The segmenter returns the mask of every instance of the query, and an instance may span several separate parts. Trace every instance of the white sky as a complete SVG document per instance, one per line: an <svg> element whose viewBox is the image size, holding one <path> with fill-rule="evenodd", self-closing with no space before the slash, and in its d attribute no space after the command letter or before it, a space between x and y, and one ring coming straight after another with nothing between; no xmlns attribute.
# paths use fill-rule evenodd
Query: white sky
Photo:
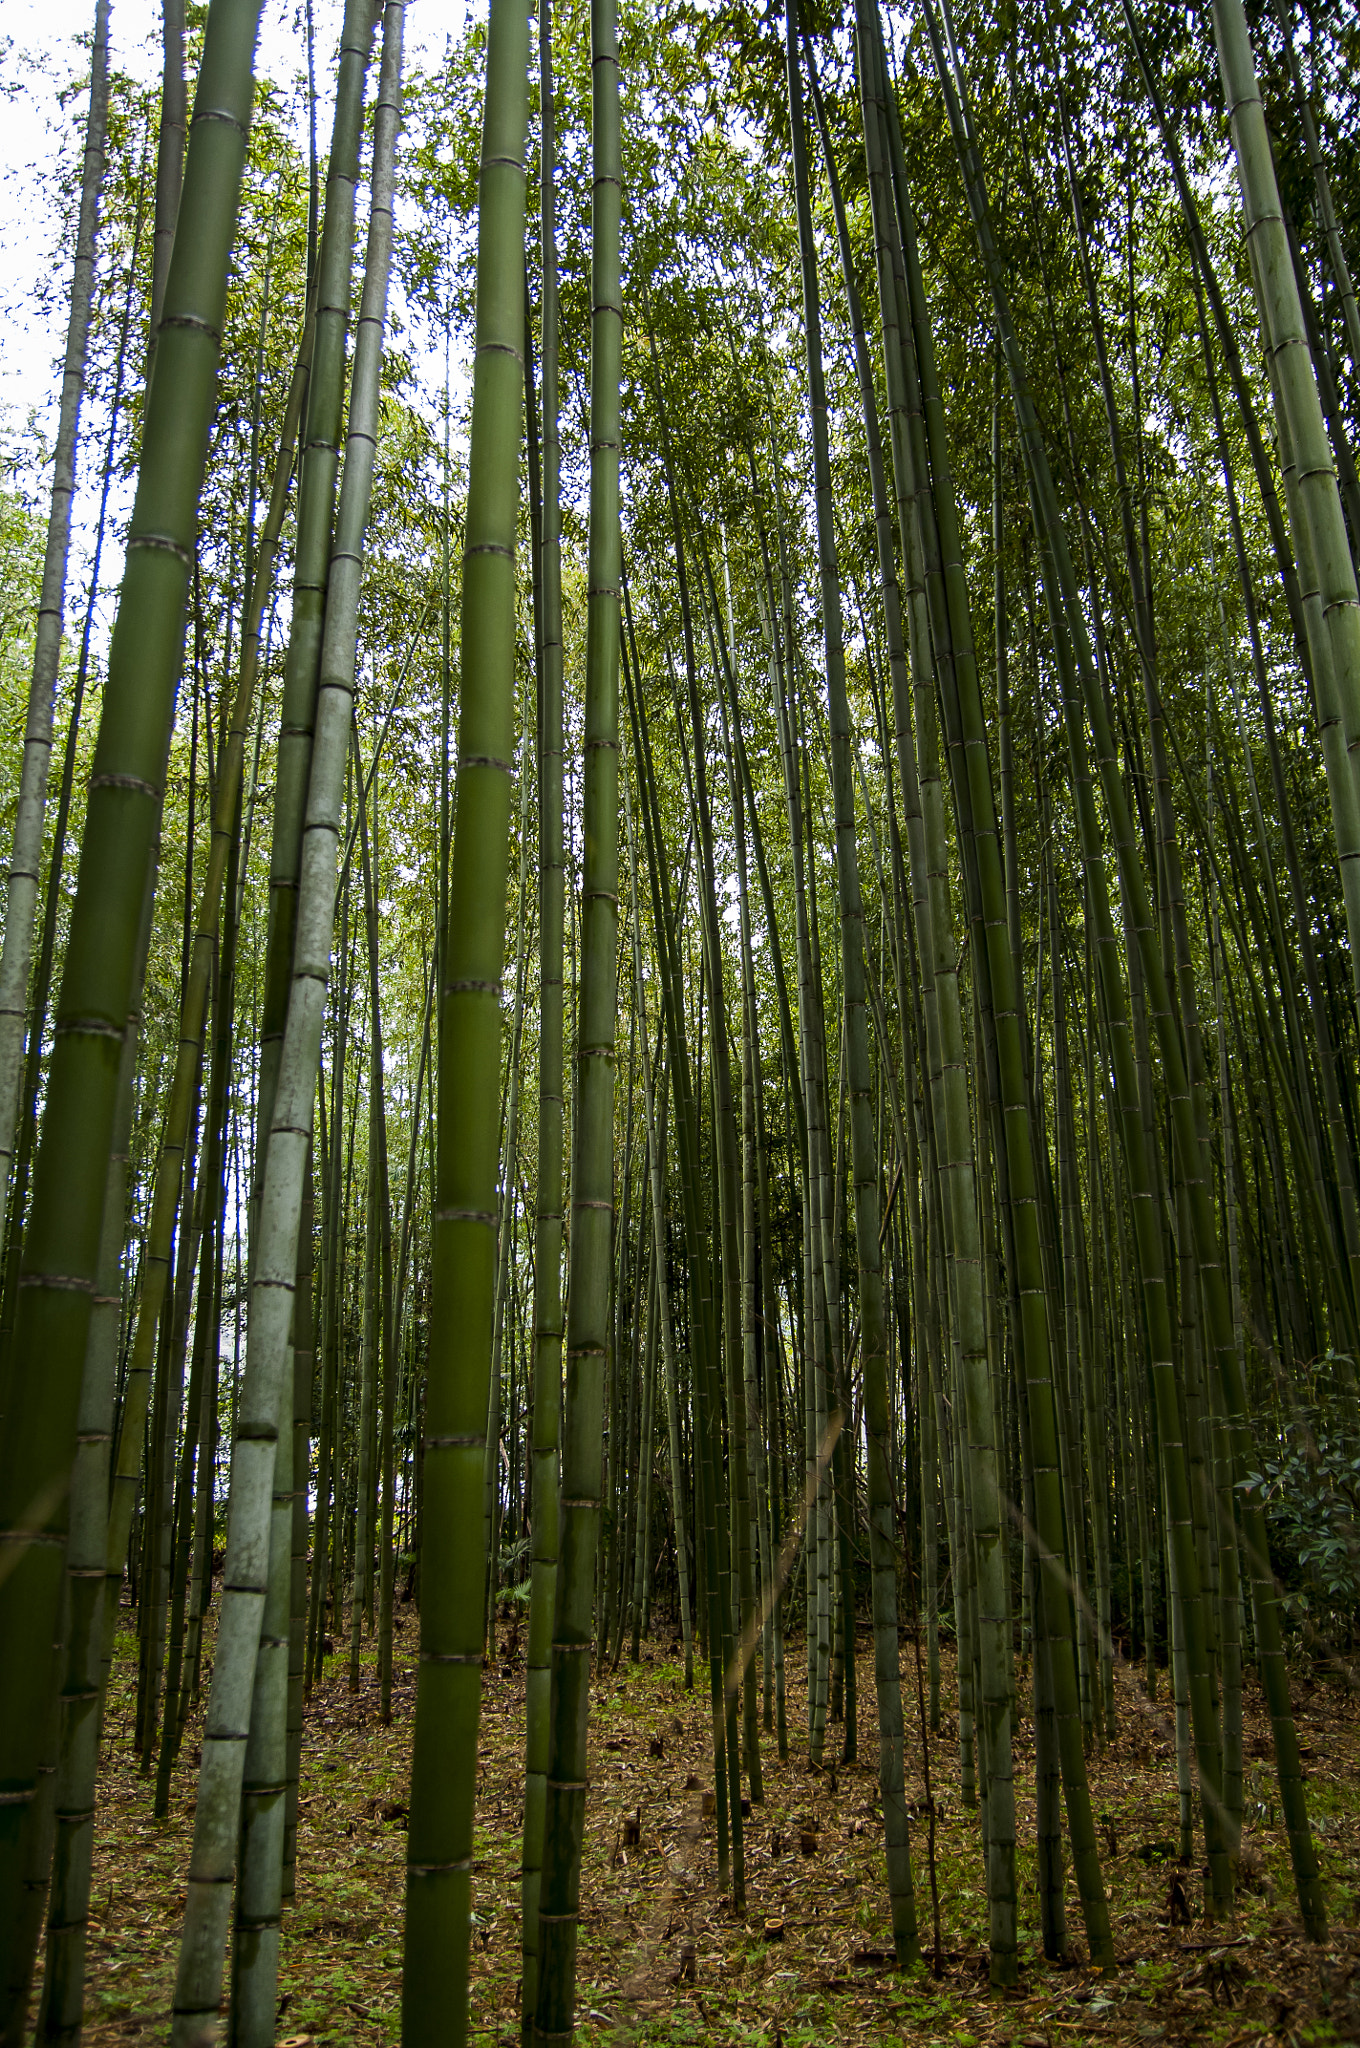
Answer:
<svg viewBox="0 0 1360 2048"><path fill-rule="evenodd" d="M34 290L52 265L58 234L58 219L41 186L40 171L64 148L74 158L83 136L88 101L83 91L61 107L59 93L66 80L83 74L88 61L78 42L93 26L93 0L0 0L0 78L5 89L0 135L0 256L3 260L3 338L0 344L0 421L13 432L35 407L42 414L54 406L66 314L64 291L56 294L49 318L34 303ZM153 0L112 0L110 66L151 82L160 76L160 10ZM292 4L267 0L257 62L278 77L287 77L306 60L291 27ZM339 10L332 0L316 0L318 83L323 90L331 68L326 57ZM324 136L329 128L329 109L319 110L319 133ZM64 252L62 284L69 279L69 252Z"/></svg>
<svg viewBox="0 0 1360 2048"><path fill-rule="evenodd" d="M0 0L0 430L20 428L31 410L55 415L57 368L64 340L70 255L64 252L62 281L49 316L34 301L36 288L52 266L58 235L57 214L41 188L40 173L64 147L73 162L83 139L88 97L83 89L62 108L59 89L72 77L84 77L87 59L78 42L93 27L93 0ZM156 0L112 0L110 66L151 83L161 72L160 8ZM282 83L305 70L300 0L265 0L256 69ZM405 66L408 76L433 65L443 56L449 29L462 30L464 14L484 12L485 1L468 9L465 2L456 10L413 5L406 11ZM318 141L324 156L330 132L335 54L343 8L340 0L314 0ZM305 125L299 109L299 146L306 147Z"/></svg>
<svg viewBox="0 0 1360 2048"><path fill-rule="evenodd" d="M63 156L74 166L82 146L87 112L87 55L79 42L93 27L94 0L0 0L0 452L25 457L21 481L45 516L47 478L36 475L27 423L32 416L49 450L56 426L60 360L64 350L72 251L61 247L62 233L55 198L43 188L57 180L43 175ZM161 72L160 0L112 0L110 67L155 84ZM301 0L264 0L256 70L283 85L306 70ZM318 141L324 156L332 123L332 87L343 0L314 0ZM412 5L407 10L405 50L408 77L442 59L450 27L462 28L465 0L454 17L451 9ZM88 447L79 472L68 608L78 602L93 536L92 461ZM122 555L114 537L128 506L114 501L100 580L106 593L119 581ZM443 347L436 362L416 360L417 375L430 392L443 385ZM419 360L423 336L412 329L405 342ZM305 114L299 102L299 147L306 149ZM61 90L75 78L82 85L61 104ZM454 362L455 388L461 387L463 365ZM38 294L49 278L53 286L42 303Z"/></svg>

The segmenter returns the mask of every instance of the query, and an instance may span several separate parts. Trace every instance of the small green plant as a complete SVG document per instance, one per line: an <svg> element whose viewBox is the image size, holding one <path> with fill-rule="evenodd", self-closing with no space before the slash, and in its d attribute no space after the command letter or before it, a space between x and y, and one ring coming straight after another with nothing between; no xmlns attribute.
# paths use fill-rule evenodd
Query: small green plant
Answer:
<svg viewBox="0 0 1360 2048"><path fill-rule="evenodd" d="M1256 1496L1265 1507L1274 1564L1285 1592L1285 1610L1309 1644L1317 1635L1351 1646L1360 1614L1360 1433L1342 1403L1302 1408L1274 1454L1238 1484L1245 1493Z"/></svg>

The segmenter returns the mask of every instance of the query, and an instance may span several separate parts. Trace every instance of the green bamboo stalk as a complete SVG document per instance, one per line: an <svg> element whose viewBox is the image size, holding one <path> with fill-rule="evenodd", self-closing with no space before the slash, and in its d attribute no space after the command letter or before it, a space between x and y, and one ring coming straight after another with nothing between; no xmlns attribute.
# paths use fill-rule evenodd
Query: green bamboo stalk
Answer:
<svg viewBox="0 0 1360 2048"><path fill-rule="evenodd" d="M512 1247L517 1211L520 1073L527 966L528 812L529 777L526 763L521 755L518 847L520 874L516 921L515 991L508 1064L503 1173L500 1207L490 1393L484 1481L484 1543L488 1564L486 1639L494 1657L496 1608L499 1579L498 1545L502 1400L501 1395L502 1362L506 1346L507 1319L513 1312L510 1304Z"/></svg>
<svg viewBox="0 0 1360 2048"><path fill-rule="evenodd" d="M1347 341L1353 366L1360 364L1360 316L1353 281L1340 236L1331 189L1311 103L1303 83L1292 34L1291 21L1292 9L1287 0L1275 0L1275 13L1281 29L1287 65L1296 96L1308 162L1314 178L1319 222L1327 245L1328 257L1341 303Z"/></svg>
<svg viewBox="0 0 1360 2048"><path fill-rule="evenodd" d="M809 903L802 781L792 707L789 697L795 654L792 588L781 507L777 507L782 601L771 672L776 728L779 735L792 859L799 1016L799 1078L803 1112L802 1282L804 1307L803 1464L810 1493L807 1544L807 1629L809 1758L819 1763L824 1732L828 1647L821 1627L817 1586L819 1556L823 1548L823 1486L818 1471L818 1452L825 1427L819 1428L817 1389L826 1386L826 1328L818 1286L820 1231L819 1203L825 1142L825 1110L815 1046L819 1023ZM773 469L778 490L778 462Z"/></svg>
<svg viewBox="0 0 1360 2048"><path fill-rule="evenodd" d="M665 1084L660 1105L656 1103L650 1044L645 1023L642 1035L642 1070L648 1166L656 1256L655 1283L664 1372L682 1641L684 1650L686 1690L693 1687L693 1633L689 1565L689 1536L680 1435L678 1371L674 1354L665 1224L667 1213L662 1141L665 1125ZM639 1008L646 1019L636 881L636 853L634 844L629 781L624 782L624 807L629 859L629 879L635 979Z"/></svg>
<svg viewBox="0 0 1360 2048"><path fill-rule="evenodd" d="M162 89L157 151L151 294L148 325L147 373L149 382L162 322L184 179L186 127L188 110L185 56L186 24L185 0L162 0Z"/></svg>
<svg viewBox="0 0 1360 2048"><path fill-rule="evenodd" d="M526 1667L525 1807L521 1875L522 1956L521 2039L529 2043L537 1997L538 1917L549 1741L550 1661L558 1551L558 1468L563 1330L562 1284L564 1075L563 1068L563 981L564 913L562 646L558 408L558 334L555 208L555 123L550 0L543 0L539 15L542 400L542 482L535 594L537 598L539 886L538 1134L534 1255L534 1357L530 1463L531 1595Z"/></svg>
<svg viewBox="0 0 1360 2048"><path fill-rule="evenodd" d="M338 1436L336 1414L340 1364L339 1321L343 1262L342 1227L342 1133L350 987L349 964L349 888L343 883L340 892L337 996L333 1009L333 1056L331 1082L331 1139L328 1158L324 1100L321 1105L321 1140L323 1199L321 1328L322 1367L320 1440L318 1450L317 1504L308 1637L307 1690L314 1685L324 1666L325 1597L335 1540L331 1531L338 1526Z"/></svg>
<svg viewBox="0 0 1360 2048"><path fill-rule="evenodd" d="M501 1064L500 986L503 975L514 726L515 568L523 404L523 222L527 102L528 16L510 0L493 0L490 14L478 216L477 321L462 600L459 748L447 915L440 953L439 1091L430 1348L423 1441L421 1635L413 1751L402 2013L405 2045L466 2040L473 1814L484 1614L485 1559L480 1557L482 1483L491 1360Z"/></svg>
<svg viewBox="0 0 1360 2048"><path fill-rule="evenodd" d="M78 1452L72 1475L72 1523L67 1555L68 1612L55 1797L55 1835L47 1910L46 1950L38 2038L43 2041L78 2043L82 2022L102 1696L103 1602L108 1597L104 1566L109 1491L108 1482L119 1359L121 1288L135 1072L142 1014L129 1017L123 1052L102 1232L100 1269L91 1317L78 1423ZM143 955L150 942L150 893L148 889L141 942Z"/></svg>
<svg viewBox="0 0 1360 2048"><path fill-rule="evenodd" d="M315 323L299 472L292 604L284 676L275 779L268 922L260 1035L256 1158L253 1163L252 1201L257 1210L266 1165L274 1081L291 986L293 927L302 854L302 823L307 797L344 413L346 347L351 306L357 190L366 80L379 10L372 0L345 0L324 217L314 288Z"/></svg>
<svg viewBox="0 0 1360 2048"><path fill-rule="evenodd" d="M711 1342L711 1281L698 1185L698 1135L683 1013L678 956L679 906L684 894L689 856L681 870L675 913L671 911L669 871L664 863L645 703L625 649L623 661L653 905L653 925L668 1049L667 1074L675 1079L677 1141L685 1235L688 1252L691 1309L689 1335L695 1386L693 1451L696 1579L693 1594L702 1651L709 1659L720 1848L725 1873L726 1844L725 1747L721 1650L714 1651L714 1591L717 1575L713 1517L704 1510L711 1488L704 1483L711 1442L704 1423ZM681 1435L678 1363L673 1342L669 1354L667 1390L677 1542L685 1528L686 1496ZM665 1129L664 1093L660 1107L654 1104L650 1132L656 1136L656 1162L661 1158L660 1135Z"/></svg>
<svg viewBox="0 0 1360 2048"><path fill-rule="evenodd" d="M285 1741L285 1807L280 1897L285 1904L296 1896L297 1833L303 1736L311 1427L315 1362L313 1286L314 1268L314 1147L305 1165L299 1226L292 1347L293 1358L289 1631Z"/></svg>
<svg viewBox="0 0 1360 2048"><path fill-rule="evenodd" d="M376 1502L374 1459L379 1368L378 1294L379 1162L377 1106L381 1084L379 1061L372 1055L382 1047L377 985L371 978L368 993L370 1043L367 1134L364 1194L363 1256L358 1377L358 1417L355 1449L353 1557L349 1602L348 1692L356 1695L360 1688L360 1665L363 1622L371 1603L374 1542L373 1512ZM365 874L365 922L371 934L372 901Z"/></svg>
<svg viewBox="0 0 1360 2048"><path fill-rule="evenodd" d="M706 746L695 664L686 662L692 745L691 780L696 812L701 925L709 990L710 1080L714 1145L713 1160L718 1186L718 1226L722 1387L727 1419L728 1512L718 1530L720 1566L725 1578L735 1565L735 1603L724 1600L724 1622L735 1612L736 1628L724 1627L741 1644L755 1643L756 1619L750 1547L750 1488L746 1407L742 1391L739 1143L732 1083L723 950L717 908L713 817L705 758ZM744 1900L744 1869L739 1760L744 1747L752 1801L762 1798L754 1670L749 1653L733 1660L731 1644L723 1650L734 1906ZM714 668L721 671L713 627L721 630L711 566L701 534L698 551L709 599L704 616ZM742 1734L738 1742L738 1690L741 1696ZM720 1401L714 1400L715 1434Z"/></svg>
<svg viewBox="0 0 1360 2048"><path fill-rule="evenodd" d="M760 1355L763 1318L757 1307L762 1280L768 1280L772 1255L767 1233L762 1275L757 1232L760 1134L757 1123L759 1098L758 1073L760 1050L748 888L746 809L724 697L722 705L725 750L728 761L737 861L742 990L741 1021L742 1121L741 1339L746 1428L755 1492L753 1513L756 1539L755 1611L759 1616L765 1729L772 1727L773 1630L777 1621L778 1599L771 1594L774 1562L770 1529L766 1418L762 1413ZM732 662L723 663L733 684ZM729 615L732 595L728 578Z"/></svg>
<svg viewBox="0 0 1360 2048"><path fill-rule="evenodd" d="M203 1320L205 1353L188 1588L183 1673L177 1720L180 1740L191 1705L197 1702L200 1689L203 1614L210 1602L218 1431L218 1397L229 1125L229 1088L234 1012L237 923L234 912L235 879L230 862L226 882L229 920L214 992L215 1033L209 1095L208 1128L212 1150L204 1170L204 1187L212 1187L212 1207L208 1213L196 1317Z"/></svg>
<svg viewBox="0 0 1360 2048"><path fill-rule="evenodd" d="M645 1335L643 1340L641 1404L638 1427L637 1497L633 1533L633 1553L628 1601L629 1655L635 1666L640 1660L641 1641L646 1625L650 1554L651 1494L655 1444L655 1395L659 1333L657 1273L661 1252L657 1227L653 1220L650 1256L647 1269Z"/></svg>
<svg viewBox="0 0 1360 2048"><path fill-rule="evenodd" d="M618 61L615 0L592 0L591 465L582 815L584 839L575 1129L563 1423L560 1547L553 1640L547 1794L539 1923L540 1967L533 2040L569 2036L573 2022L581 1850L583 1844L594 1572L600 1505L604 1371L611 1323L610 1234L613 1212L613 1121L616 957L618 940L618 695L620 618L619 403L623 320L619 269L621 200Z"/></svg>
<svg viewBox="0 0 1360 2048"><path fill-rule="evenodd" d="M173 1544L168 1563L170 1611L165 1690L154 1812L159 1819L168 1813L170 1790L181 1734L186 1611L189 1591L190 1555L195 1522L196 1484L203 1481L197 1462L203 1432L204 1380L208 1373L209 1336L218 1334L211 1322L216 1217L222 1185L217 1133L210 1125L204 1148L204 1168L196 1194L196 1227L189 1239L198 1270L198 1290L189 1381L174 1489Z"/></svg>
<svg viewBox="0 0 1360 2048"><path fill-rule="evenodd" d="M15 1239L26 1211L33 1152L37 1137L39 1094L57 940L58 916L68 844L67 829L75 782L77 749L89 671L91 642L105 540L116 450L126 394L126 378L138 260L144 226L147 143L144 143L114 369L112 395L105 438L98 512L78 659L67 724L61 780L52 827L53 854L47 871L42 932L29 1000L28 1043L20 1104L20 1119L9 1207L12 1226L8 1231L0 1327L11 1332L20 1258Z"/></svg>
<svg viewBox="0 0 1360 2048"><path fill-rule="evenodd" d="M1323 695L1323 670L1329 667L1346 754L1345 770L1336 747L1323 748L1356 986L1360 990L1360 812L1360 599L1336 475L1306 333L1242 0L1215 0L1213 20L1267 357L1271 369L1277 424L1293 444L1298 480L1289 505L1308 625L1320 724L1325 732L1331 717ZM1314 590L1322 612L1319 620L1309 602Z"/></svg>
<svg viewBox="0 0 1360 2048"><path fill-rule="evenodd" d="M207 25L178 235L170 270L160 367L146 398L139 479L103 698L24 1255L14 1341L16 1371L0 1456L0 1539L12 1563L0 1585L0 1637L7 1643L0 1692L0 1966L17 1929L21 1838L53 1702L53 1658L67 1528L67 1498L126 1023L137 1000L139 924L154 860L201 483L214 398L227 277L246 145L258 10L254 0L214 0Z"/></svg>

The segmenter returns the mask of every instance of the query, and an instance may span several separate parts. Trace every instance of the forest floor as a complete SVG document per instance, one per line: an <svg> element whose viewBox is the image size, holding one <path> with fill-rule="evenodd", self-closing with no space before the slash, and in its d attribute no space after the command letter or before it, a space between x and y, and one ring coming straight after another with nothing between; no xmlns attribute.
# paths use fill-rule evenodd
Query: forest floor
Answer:
<svg viewBox="0 0 1360 2048"><path fill-rule="evenodd" d="M1300 1674L1295 1698L1333 1930L1322 1948L1301 1939L1259 1693L1246 1698L1247 1814L1253 1882L1230 1926L1205 1926L1199 1868L1181 1873L1193 1924L1169 1925L1178 1808L1170 1714L1123 1671L1118 1680L1118 1734L1089 1763L1119 1964L1112 1980L1085 1968L1078 1899L1068 1874L1069 1965L1046 1965L1037 1942L1032 1744L1023 1711L1016 1741L1022 1972L1016 1994L987 1993L985 1904L977 1816L960 1805L954 1673L945 1659L943 1728L932 1744L942 1974L893 1970L876 1782L877 1741L868 1637L859 1652L859 1762L814 1774L807 1767L799 1646L788 1645L788 1761L763 1738L764 1800L746 1824L747 1908L739 1919L717 1886L715 1822L702 1813L711 1778L707 1686L686 1694L679 1657L658 1642L595 1687L578 1980L578 2038L586 2048L729 2042L783 2048L830 2041L865 2048L902 2040L1031 2048L1086 2042L1205 2042L1228 2048L1360 2041L1360 1701L1336 1687ZM405 1836L417 1618L405 1609L398 1630L393 1725L379 1724L374 1663L365 1658L361 1691L349 1693L345 1657L336 1655L308 1707L299 1817L297 1900L284 1917L279 2041L296 2048L397 2042ZM134 1643L122 1639L106 1727L92 1901L86 2041L93 2048L165 2041L192 1828L199 1719L190 1726L167 1820L152 1818L152 1780L140 1775L131 1749ZM517 1637L503 1621L497 1662L484 1681L471 2005L476 2039L499 2044L518 2041L519 1865L525 1684ZM932 1911L925 1822L913 1823L913 1866L923 1945L930 1946ZM904 1645L908 1798L921 1800L912 1654ZM625 1816L640 1816L640 1841L623 1846ZM829 1731L828 1755L839 1755L843 1729Z"/></svg>

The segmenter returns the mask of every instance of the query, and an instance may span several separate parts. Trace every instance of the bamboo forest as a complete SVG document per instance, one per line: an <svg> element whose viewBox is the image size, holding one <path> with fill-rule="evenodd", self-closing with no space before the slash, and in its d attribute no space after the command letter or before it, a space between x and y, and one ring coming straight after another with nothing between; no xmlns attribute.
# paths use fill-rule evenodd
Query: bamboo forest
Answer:
<svg viewBox="0 0 1360 2048"><path fill-rule="evenodd" d="M536 0L474 0L462 16L387 0L93 0L92 22L5 1L0 56L6 125L34 94L51 110L34 162L6 142L3 356L38 364L0 431L0 2044L688 2044L1209 2042L1251 2048L1360 2041L1360 55L1354 0Z"/></svg>

